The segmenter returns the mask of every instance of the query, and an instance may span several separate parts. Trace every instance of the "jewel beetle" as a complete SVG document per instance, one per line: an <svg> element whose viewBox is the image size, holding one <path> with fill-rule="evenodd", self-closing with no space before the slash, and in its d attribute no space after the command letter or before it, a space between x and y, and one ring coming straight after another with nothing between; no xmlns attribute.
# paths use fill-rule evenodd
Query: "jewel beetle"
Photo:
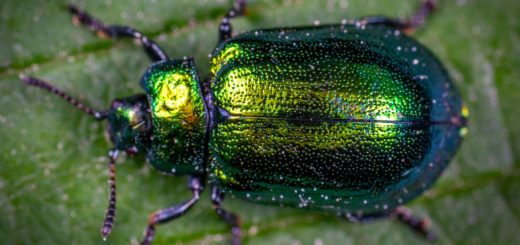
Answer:
<svg viewBox="0 0 520 245"><path fill-rule="evenodd" d="M468 111L449 75L438 59L425 47L407 35L422 24L436 6L436 0L424 0L416 13L410 18L401 20L378 16L366 17L333 25L328 25L255 30L232 36L231 19L245 14L246 0L236 0L221 22L219 32L220 41L210 56L211 70L202 80L192 58L170 59L155 42L131 27L105 24L74 6L68 6L75 22L87 27L102 37L137 39L153 62L139 81L145 93L112 101L109 109L102 111L91 109L63 91L38 78L20 75L25 83L51 92L97 119L108 121L107 131L114 148L109 151L109 202L101 233L104 238L111 232L116 212L115 163L120 152L146 155L147 162L155 169L167 175L188 175L192 197L184 202L152 213L141 244L150 244L154 238L156 225L181 217L197 202L207 184L211 189L211 199L216 214L232 227L232 244L241 244L240 217L220 206L226 194L252 202L334 213L351 221L367 221L387 217L396 218L427 239L435 239L426 219L415 218L403 205L423 193L436 181L455 153L466 131Z"/></svg>

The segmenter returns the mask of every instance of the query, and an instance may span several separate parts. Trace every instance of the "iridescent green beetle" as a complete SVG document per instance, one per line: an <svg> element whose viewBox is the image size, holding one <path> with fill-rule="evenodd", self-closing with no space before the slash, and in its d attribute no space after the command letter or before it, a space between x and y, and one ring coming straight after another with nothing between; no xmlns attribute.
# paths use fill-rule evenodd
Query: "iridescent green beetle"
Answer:
<svg viewBox="0 0 520 245"><path fill-rule="evenodd" d="M150 244L155 234L155 225L180 217L197 202L207 180L212 188L212 201L216 213L232 227L232 244L239 244L241 236L238 216L220 207L225 193L253 202L331 212L355 222L390 216L399 219L430 240L434 238L425 221L413 217L401 206L424 192L435 182L454 154L466 130L467 109L463 106L460 95L440 62L423 46L403 33L419 27L435 6L436 1L426 0L411 19L397 20L381 17L369 17L336 25L258 30L232 37L230 20L245 13L245 0L237 0L220 24L220 42L211 55L211 73L205 81L200 79L192 59L169 59L156 43L132 28L121 26L107 26L72 5L70 9L76 22L88 27L102 36L129 37L140 40L146 52L154 62L140 80L146 94L113 101L110 109L100 112L90 109L60 90L39 79L23 76L25 83L51 91L100 120L109 119L108 131L115 148L110 151L110 202L101 232L104 238L110 233L115 215L115 161L119 151L146 154L148 162L156 169L165 174L190 176L189 188L194 196L186 202L152 213L142 244Z"/></svg>

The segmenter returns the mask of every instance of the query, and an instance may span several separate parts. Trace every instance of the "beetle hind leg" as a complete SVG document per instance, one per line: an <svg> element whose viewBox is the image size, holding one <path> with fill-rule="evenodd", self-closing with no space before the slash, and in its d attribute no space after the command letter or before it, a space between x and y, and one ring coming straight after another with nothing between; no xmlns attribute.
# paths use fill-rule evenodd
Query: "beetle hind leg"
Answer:
<svg viewBox="0 0 520 245"><path fill-rule="evenodd" d="M436 241L436 236L431 228L431 223L429 219L424 217L420 218L413 216L411 211L404 207L399 207L393 211L390 215L390 217L396 219L410 228L415 232L429 241Z"/></svg>
<svg viewBox="0 0 520 245"><path fill-rule="evenodd" d="M421 218L414 216L411 211L407 208L401 206L389 213L378 214L376 215L362 216L364 215L359 216L347 214L346 217L349 221L354 222L368 223L387 218L389 218L397 220L408 227L412 230L417 234L422 237L428 241L436 241L436 236L434 232L430 227L431 223L428 218Z"/></svg>
<svg viewBox="0 0 520 245"><path fill-rule="evenodd" d="M155 225L164 223L180 217L186 213L192 207L193 207L200 198L200 194L203 189L202 182L199 178L195 177L191 177L189 181L189 187L192 192L192 198L180 204L176 205L163 209L157 211L151 214L148 221L148 225L145 232L145 235L141 243L143 245L150 245L155 235Z"/></svg>
<svg viewBox="0 0 520 245"><path fill-rule="evenodd" d="M164 51L151 39L146 36L142 33L130 27L125 26L113 25L106 25L89 14L73 5L69 5L68 9L73 15L73 22L78 25L83 25L87 27L92 31L96 33L99 37L104 38L115 38L126 37L135 39L139 41L143 47L144 50L149 57L153 62L164 60L168 60L168 57Z"/></svg>
<svg viewBox="0 0 520 245"><path fill-rule="evenodd" d="M226 40L232 37L232 27L230 22L233 18L245 15L246 11L246 1L248 0L236 0L233 5L231 9L230 9L222 20L219 27L219 41L221 42Z"/></svg>
<svg viewBox="0 0 520 245"><path fill-rule="evenodd" d="M421 5L414 15L408 18L404 19L395 19L382 16L374 16L364 17L357 22L364 25L371 24L381 24L396 28L406 33L412 33L418 28L424 25L426 19L437 7L437 0L423 0Z"/></svg>
<svg viewBox="0 0 520 245"><path fill-rule="evenodd" d="M221 208L221 204L224 198L224 193L215 186L213 186L211 196L213 207L218 216L224 220L227 223L232 226L232 236L231 245L240 245L241 241L242 233L240 227L240 220L239 216L235 214L225 210Z"/></svg>

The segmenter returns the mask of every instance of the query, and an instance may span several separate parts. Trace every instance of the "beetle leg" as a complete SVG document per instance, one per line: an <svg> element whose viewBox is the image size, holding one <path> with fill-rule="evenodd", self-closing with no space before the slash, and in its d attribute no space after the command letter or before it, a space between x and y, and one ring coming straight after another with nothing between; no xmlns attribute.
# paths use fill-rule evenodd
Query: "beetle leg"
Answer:
<svg viewBox="0 0 520 245"><path fill-rule="evenodd" d="M414 217L409 209L403 207L399 207L389 213L385 213L373 215L358 215L347 213L344 217L348 219L349 221L354 222L369 223L386 218L396 219L404 224L410 228L416 233L422 237L429 241L435 241L436 237L435 233L430 229L430 221L426 218L422 218Z"/></svg>
<svg viewBox="0 0 520 245"><path fill-rule="evenodd" d="M246 1L248 0L236 0L233 6L227 13L223 19L220 24L219 31L219 38L220 42L227 40L229 38L231 38L232 34L232 27L230 22L231 20L232 19L236 17L245 15Z"/></svg>
<svg viewBox="0 0 520 245"><path fill-rule="evenodd" d="M436 240L436 236L434 232L430 229L431 223L428 218L422 218L414 217L409 209L402 207L397 207L390 215L390 217L394 218L400 221L409 227L417 233L425 238L430 241Z"/></svg>
<svg viewBox="0 0 520 245"><path fill-rule="evenodd" d="M68 6L69 11L73 14L73 22L76 24L85 26L102 38L107 38L109 37L114 38L127 37L135 39L139 41L143 47L145 52L153 62L164 60L168 60L168 56L166 54L154 41L150 39L140 32L130 27L125 26L113 25L105 25L100 21L90 15L86 12L79 9L73 5Z"/></svg>
<svg viewBox="0 0 520 245"><path fill-rule="evenodd" d="M227 223L232 226L232 238L231 245L237 245L241 244L241 240L242 234L240 227L240 220L239 216L235 214L225 210L221 208L221 204L224 199L224 193L215 186L213 186L211 196L213 207L218 216L224 220Z"/></svg>
<svg viewBox="0 0 520 245"><path fill-rule="evenodd" d="M371 24L381 24L393 27L402 31L408 34L413 33L417 28L421 26L425 23L425 19L436 9L437 5L437 0L423 0L421 5L414 15L406 19L395 19L382 16L374 16L364 17L357 22L362 25Z"/></svg>
<svg viewBox="0 0 520 245"><path fill-rule="evenodd" d="M192 198L180 204L163 209L157 211L151 214L148 221L148 226L145 232L145 236L140 244L144 245L150 245L154 237L155 233L155 225L165 223L172 220L180 217L183 215L199 200L203 187L201 179L197 177L191 177L188 185L192 192Z"/></svg>

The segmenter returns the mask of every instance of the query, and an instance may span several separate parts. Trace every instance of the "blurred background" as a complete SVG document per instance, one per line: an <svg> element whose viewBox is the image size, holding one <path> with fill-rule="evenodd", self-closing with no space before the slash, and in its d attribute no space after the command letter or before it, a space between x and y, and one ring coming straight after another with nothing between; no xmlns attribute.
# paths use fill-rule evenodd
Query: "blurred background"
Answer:
<svg viewBox="0 0 520 245"><path fill-rule="evenodd" d="M107 154L110 144L104 137L104 123L99 123L49 93L22 85L17 74L24 73L43 78L96 108L107 108L112 99L142 92L137 82L150 62L138 45L129 40L115 42L99 39L86 29L74 27L64 5L74 3L109 24L124 24L137 28L157 41L171 57L193 56L202 76L208 73L208 55L217 43L219 21L233 2L229 0L179 0L175 1L157 0L135 1L103 0L83 1L1 0L0 8L0 244L127 244L141 239L150 212L182 201L189 197L185 178L162 176L144 164L144 157L120 157L117 170L118 198L117 218L113 232L107 241L103 242L99 233L107 202ZM470 110L469 132L455 158L443 176L430 191L408 205L416 214L430 217L441 244L520 244L520 122L520 68L520 1L514 0L439 0L439 9L414 36L433 51L447 67ZM368 224L353 224L326 214L262 206L228 198L224 206L242 215L246 244L370 244L427 243L399 223L387 220ZM237 33L260 28L334 23L368 15L407 17L419 6L419 0L272 0L250 1L248 17L237 19L233 24ZM155 244L229 244L230 228L218 219L211 208L208 190L198 205L179 220L158 227Z"/></svg>

